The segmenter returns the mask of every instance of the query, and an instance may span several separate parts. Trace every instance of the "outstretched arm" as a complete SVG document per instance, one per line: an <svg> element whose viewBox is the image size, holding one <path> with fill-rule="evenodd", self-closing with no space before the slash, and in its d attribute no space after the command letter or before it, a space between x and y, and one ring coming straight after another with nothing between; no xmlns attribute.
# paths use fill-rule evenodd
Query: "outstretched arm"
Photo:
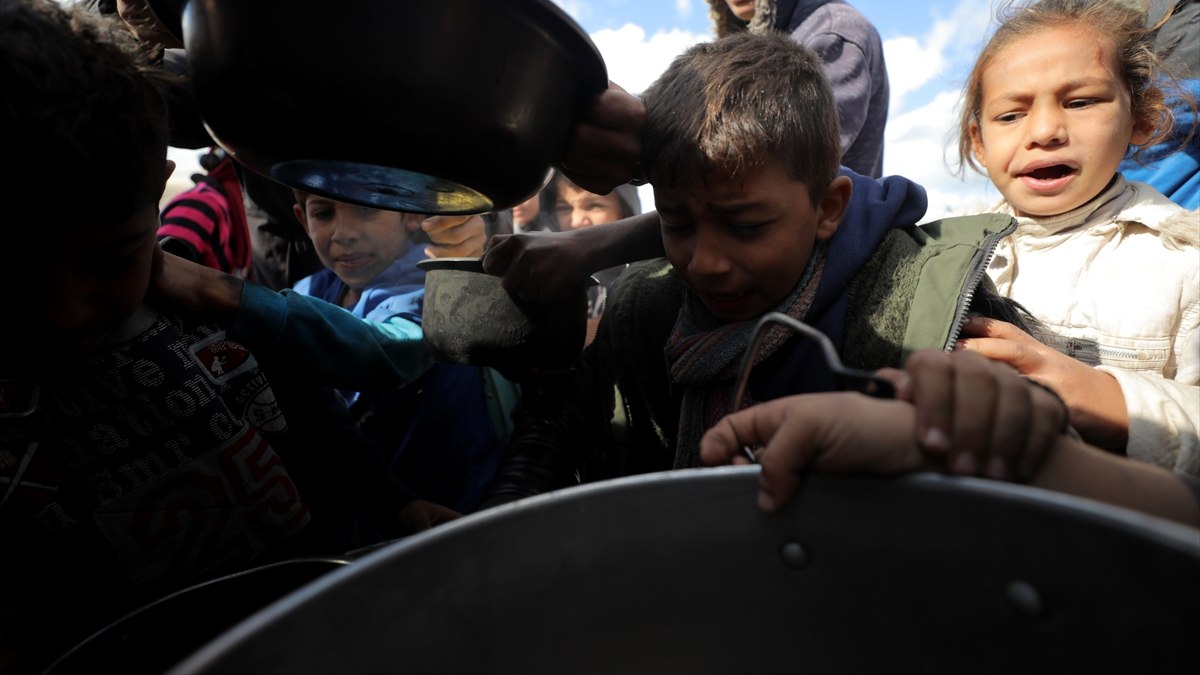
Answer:
<svg viewBox="0 0 1200 675"><path fill-rule="evenodd" d="M230 338L245 344L264 362L285 362L304 369L314 380L333 387L358 390L373 386L395 385L412 381L432 365L433 359L424 343L420 326L402 317L393 317L385 322L367 322L336 305L291 291L279 293L216 270L164 253L159 250L150 295L151 302L166 309L203 316L227 326Z"/></svg>
<svg viewBox="0 0 1200 675"><path fill-rule="evenodd" d="M412 382L434 364L419 325L404 316L393 316L384 321L366 321L334 304L287 290L280 293L160 251L156 255L150 296L159 306L208 317L228 327L230 337L248 346L263 360L282 360L302 366L316 380L333 387L358 390L376 386L389 386ZM484 237L484 223L478 216L443 216L412 222L430 238L425 254L438 257L479 255Z"/></svg>
<svg viewBox="0 0 1200 675"><path fill-rule="evenodd" d="M510 293L530 302L549 303L562 298L588 281L591 274L611 267L664 255L657 212L650 212L602 225L561 232L537 232L493 237L483 257L483 268L490 274L503 277L502 286Z"/></svg>

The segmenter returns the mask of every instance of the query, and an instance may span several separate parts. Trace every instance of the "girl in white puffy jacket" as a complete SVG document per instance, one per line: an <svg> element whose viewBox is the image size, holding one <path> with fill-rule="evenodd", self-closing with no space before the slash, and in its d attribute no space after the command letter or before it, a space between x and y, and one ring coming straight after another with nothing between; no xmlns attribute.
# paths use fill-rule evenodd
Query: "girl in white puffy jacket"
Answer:
<svg viewBox="0 0 1200 675"><path fill-rule="evenodd" d="M1167 138L1174 123L1158 81L1158 65L1142 15L1119 0L1042 0L1018 9L1003 22L984 49L966 84L958 150L965 165L984 170L1005 199L995 210L1016 216L1019 228L999 246L988 270L1002 294L1017 300L1045 325L1039 341L1007 323L973 318L957 346L1002 361L1059 393L1070 409L1072 424L1088 442L1197 477L1200 471L1200 212L1183 210L1149 185L1125 181L1117 168L1131 145L1139 150Z"/></svg>

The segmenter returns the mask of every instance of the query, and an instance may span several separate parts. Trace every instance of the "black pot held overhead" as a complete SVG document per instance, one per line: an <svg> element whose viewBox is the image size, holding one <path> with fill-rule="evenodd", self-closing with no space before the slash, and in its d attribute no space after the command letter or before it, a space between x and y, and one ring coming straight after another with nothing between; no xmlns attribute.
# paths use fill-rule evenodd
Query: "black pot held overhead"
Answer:
<svg viewBox="0 0 1200 675"><path fill-rule="evenodd" d="M208 132L233 157L255 171L313 193L368 206L428 213L476 213L512 207L540 189L564 151L571 125L579 111L608 85L604 61L586 33L550 0L438 0L434 3L373 0L192 0L183 7L181 28L197 101ZM179 1L160 2L155 10L165 13Z"/></svg>

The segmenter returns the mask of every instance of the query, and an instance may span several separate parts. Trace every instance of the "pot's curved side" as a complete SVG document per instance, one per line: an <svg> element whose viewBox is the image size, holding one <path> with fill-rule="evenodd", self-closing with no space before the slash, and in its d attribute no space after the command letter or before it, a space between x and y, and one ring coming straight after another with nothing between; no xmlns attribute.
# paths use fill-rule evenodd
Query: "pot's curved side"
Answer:
<svg viewBox="0 0 1200 675"><path fill-rule="evenodd" d="M1200 533L1182 526L1073 497L1016 485L924 474L897 478L807 476L796 499L779 514L765 515L756 508L757 467L670 472L597 483L524 500L469 516L384 548L261 611L175 668L186 673L452 672L537 673L1191 672L1194 637L1200 629Z"/></svg>

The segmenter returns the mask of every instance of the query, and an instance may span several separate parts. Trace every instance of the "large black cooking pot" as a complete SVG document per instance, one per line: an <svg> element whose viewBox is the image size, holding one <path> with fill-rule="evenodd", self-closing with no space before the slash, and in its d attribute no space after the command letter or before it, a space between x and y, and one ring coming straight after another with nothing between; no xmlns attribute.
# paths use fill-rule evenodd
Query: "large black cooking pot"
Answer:
<svg viewBox="0 0 1200 675"><path fill-rule="evenodd" d="M310 192L373 207L429 213L476 213L507 208L527 199L545 184L552 166L562 157L571 125L580 110L608 85L604 61L586 33L550 0L252 0L159 0L150 4L168 26L176 25L172 17L182 11L181 30L200 113L211 136L236 159L257 172Z"/></svg>
<svg viewBox="0 0 1200 675"><path fill-rule="evenodd" d="M1096 503L1016 485L922 474L896 479L808 476L796 501L778 515L764 515L755 507L756 466L648 475L574 488L479 513L381 549L279 601L224 635L172 670L179 673L855 673L1193 672L1196 636L1200 630L1200 531Z"/></svg>

